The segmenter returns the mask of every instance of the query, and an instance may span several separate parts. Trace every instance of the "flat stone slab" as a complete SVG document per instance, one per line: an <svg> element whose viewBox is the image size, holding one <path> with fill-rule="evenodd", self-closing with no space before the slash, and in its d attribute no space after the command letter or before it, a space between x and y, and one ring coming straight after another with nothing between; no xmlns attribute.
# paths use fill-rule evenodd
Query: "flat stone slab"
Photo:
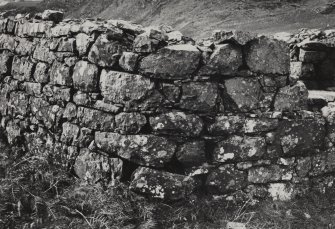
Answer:
<svg viewBox="0 0 335 229"><path fill-rule="evenodd" d="M308 94L309 92L308 99L324 99L328 102L334 102L335 100L335 91L328 91L314 90L310 90L309 89Z"/></svg>

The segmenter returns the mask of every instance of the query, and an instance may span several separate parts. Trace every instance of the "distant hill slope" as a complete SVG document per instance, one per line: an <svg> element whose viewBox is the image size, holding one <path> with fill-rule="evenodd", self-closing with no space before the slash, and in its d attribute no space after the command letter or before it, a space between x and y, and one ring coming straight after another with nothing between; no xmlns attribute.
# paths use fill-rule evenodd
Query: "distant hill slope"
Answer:
<svg viewBox="0 0 335 229"><path fill-rule="evenodd" d="M130 20L142 24L146 26L164 24L170 25L177 29L182 31L185 35L196 38L207 37L214 29L240 29L264 33L268 33L286 31L294 31L302 27L311 28L335 28L335 1L327 0L222 0L45 0L38 6L40 10L48 8L57 9L64 9L68 17L99 17L109 19L121 19Z"/></svg>

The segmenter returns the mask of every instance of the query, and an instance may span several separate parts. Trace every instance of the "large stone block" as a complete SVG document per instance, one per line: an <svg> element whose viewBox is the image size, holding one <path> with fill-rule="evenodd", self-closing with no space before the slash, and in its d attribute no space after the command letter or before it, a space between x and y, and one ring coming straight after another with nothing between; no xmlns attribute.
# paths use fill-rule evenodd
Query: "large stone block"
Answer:
<svg viewBox="0 0 335 229"><path fill-rule="evenodd" d="M49 41L46 39L41 39L38 43L33 54L33 58L39 61L44 62L51 64L52 64L55 59L56 59L56 55L51 51L49 49Z"/></svg>
<svg viewBox="0 0 335 229"><path fill-rule="evenodd" d="M77 62L74 68L73 77L73 83L75 88L85 92L93 92L97 91L98 87L98 68L97 66L93 64L89 64L88 62L84 61L81 61Z"/></svg>
<svg viewBox="0 0 335 229"><path fill-rule="evenodd" d="M266 143L265 138L261 137L250 137L246 136L244 137L236 136L232 136L227 139L218 143L214 150L214 160L217 162L223 163L227 161L241 161L256 159L260 158L266 154Z"/></svg>
<svg viewBox="0 0 335 229"><path fill-rule="evenodd" d="M123 51L130 51L130 46L126 42L117 40L113 40L108 34L104 34L100 35L91 48L89 53L88 56L89 61L103 67L112 67L116 64L118 63L119 58Z"/></svg>
<svg viewBox="0 0 335 229"><path fill-rule="evenodd" d="M93 130L109 131L113 131L115 128L115 116L101 111L96 110L83 107L79 107L77 113L77 117L80 124L82 126L89 128Z"/></svg>
<svg viewBox="0 0 335 229"><path fill-rule="evenodd" d="M197 112L205 113L210 112L215 112L219 96L218 91L218 85L214 83L191 82L182 84L182 94L179 107L183 109L192 111Z"/></svg>
<svg viewBox="0 0 335 229"><path fill-rule="evenodd" d="M276 136L276 144L280 145L280 147L284 154L305 154L311 152L313 152L317 149L321 149L324 147L324 143L326 134L325 121L322 117L317 117L310 119L300 119L284 120L279 123L279 126L275 134Z"/></svg>
<svg viewBox="0 0 335 229"><path fill-rule="evenodd" d="M226 135L230 134L239 133L243 131L243 129L245 121L245 117L243 116L230 116L220 115L215 117L214 122L208 126L208 132L213 135Z"/></svg>
<svg viewBox="0 0 335 229"><path fill-rule="evenodd" d="M105 101L116 104L125 104L130 106L135 105L146 99L152 92L154 88L154 83L148 79L142 76L132 74L113 71L109 71L103 70L101 74L100 81L100 87L102 95Z"/></svg>
<svg viewBox="0 0 335 229"><path fill-rule="evenodd" d="M94 40L92 37L84 33L78 33L80 34L76 35L76 47L78 52L80 56L86 55L88 51L91 44Z"/></svg>
<svg viewBox="0 0 335 229"><path fill-rule="evenodd" d="M139 133L142 129L147 123L147 120L145 116L139 113L121 113L115 116L116 130L116 131L122 134L135 134Z"/></svg>
<svg viewBox="0 0 335 229"><path fill-rule="evenodd" d="M63 64L57 61L55 61L52 66L50 70L50 83L56 85L68 86L72 86L73 83L72 78L70 74L70 68Z"/></svg>
<svg viewBox="0 0 335 229"><path fill-rule="evenodd" d="M225 81L225 91L224 98L225 104L224 104L226 108L233 111L248 112L261 108L261 102L263 98L263 92L260 84L257 79L251 78L242 78L238 77L236 78L229 79Z"/></svg>
<svg viewBox="0 0 335 229"><path fill-rule="evenodd" d="M35 47L35 43L27 39L23 38L16 38L16 41L17 45L15 49L15 51L17 54L25 56L30 55L32 54Z"/></svg>
<svg viewBox="0 0 335 229"><path fill-rule="evenodd" d="M176 154L177 160L181 163L186 167L190 167L199 166L207 162L206 154L205 143L204 141L191 141L193 142L188 142L183 144L177 152Z"/></svg>
<svg viewBox="0 0 335 229"><path fill-rule="evenodd" d="M287 86L283 88L280 89L277 94L274 103L274 109L278 111L293 111L306 110L307 108L308 92L306 87L303 82L299 81L294 85L292 86Z"/></svg>
<svg viewBox="0 0 335 229"><path fill-rule="evenodd" d="M322 51L308 51L301 49L300 48L299 61L310 63L316 63L320 62L326 58L326 52Z"/></svg>
<svg viewBox="0 0 335 229"><path fill-rule="evenodd" d="M40 62L36 64L36 66L34 74L34 78L36 82L41 83L48 83L49 81L49 75L48 70L49 68L47 64L45 63Z"/></svg>
<svg viewBox="0 0 335 229"><path fill-rule="evenodd" d="M140 71L144 74L154 78L173 79L186 79L190 77L197 69L199 65L201 53L195 46L189 45L173 45L175 46L170 46L160 49L157 53L151 54L143 59L140 65Z"/></svg>
<svg viewBox="0 0 335 229"><path fill-rule="evenodd" d="M211 193L216 194L224 194L240 190L247 186L247 175L245 172L237 170L234 166L235 165L223 165L216 169L211 172L207 178L206 183L206 187Z"/></svg>
<svg viewBox="0 0 335 229"><path fill-rule="evenodd" d="M6 75L10 73L11 71L11 65L13 57L13 55L9 52L5 51L0 54L0 74L2 74Z"/></svg>
<svg viewBox="0 0 335 229"><path fill-rule="evenodd" d="M98 182L113 182L120 179L122 175L123 167L123 163L121 159L115 158L111 158L105 155L95 153L85 148L80 150L80 152L75 162L74 166L74 170L77 176L81 179L91 184L95 184Z"/></svg>
<svg viewBox="0 0 335 229"><path fill-rule="evenodd" d="M274 130L278 127L279 123L278 119L270 118L248 118L245 120L244 127L244 132L247 133L253 133L266 132Z"/></svg>
<svg viewBox="0 0 335 229"><path fill-rule="evenodd" d="M60 101L69 102L71 99L71 88L63 86L59 86L51 85L48 84L43 87L43 95L47 97L49 102L54 103L56 103Z"/></svg>
<svg viewBox="0 0 335 229"><path fill-rule="evenodd" d="M290 51L289 46L286 42L278 40L268 38L263 36L251 42L250 43L249 47L246 51L246 61L251 71L256 72L268 74L288 74L290 69Z"/></svg>
<svg viewBox="0 0 335 229"><path fill-rule="evenodd" d="M15 48L16 48L16 44L14 36L11 36L7 34L0 34L0 49L3 50L7 50L13 52L14 52Z"/></svg>
<svg viewBox="0 0 335 229"><path fill-rule="evenodd" d="M177 200L184 199L192 193L198 185L194 178L186 176L165 172L161 171L157 171L149 168L139 168L134 172L130 186L130 189L135 192L147 195L155 198L169 200Z"/></svg>
<svg viewBox="0 0 335 229"><path fill-rule="evenodd" d="M159 137L152 135L129 135L127 136L114 133L95 132L95 142L98 148L103 151L110 154L116 154L120 157L127 160L131 161L137 164L145 166L162 167L167 163L171 161L175 153L176 149L176 145L174 142L167 139L163 137Z"/></svg>
<svg viewBox="0 0 335 229"><path fill-rule="evenodd" d="M61 139L59 140L65 144L69 145L73 145L74 141L76 141L78 137L80 129L78 126L67 122L62 125L62 132Z"/></svg>
<svg viewBox="0 0 335 229"><path fill-rule="evenodd" d="M203 129L204 124L200 117L196 115L190 114L186 114L183 112L170 112L154 117L150 117L150 123L154 131L158 133L165 134L176 135L195 136L199 136Z"/></svg>
<svg viewBox="0 0 335 229"><path fill-rule="evenodd" d="M23 92L19 92L12 92L10 95L8 106L10 110L11 108L12 114L16 114L24 116L26 116L28 111L28 95Z"/></svg>
<svg viewBox="0 0 335 229"><path fill-rule="evenodd" d="M221 45L217 45L214 50L214 51L210 57L209 60L207 60L205 65L200 69L200 75L233 75L237 73L239 69L243 64L242 49L238 46L237 46L230 44L225 44Z"/></svg>

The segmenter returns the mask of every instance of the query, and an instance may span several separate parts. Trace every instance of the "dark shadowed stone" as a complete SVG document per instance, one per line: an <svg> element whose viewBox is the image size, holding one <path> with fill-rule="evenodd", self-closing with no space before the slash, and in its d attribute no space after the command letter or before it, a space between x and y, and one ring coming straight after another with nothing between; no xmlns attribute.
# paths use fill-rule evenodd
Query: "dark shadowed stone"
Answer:
<svg viewBox="0 0 335 229"><path fill-rule="evenodd" d="M286 75L274 75L276 76L270 75L263 75L260 79L260 84L262 85L264 92L277 92L278 89L284 87L288 85L287 82L288 76Z"/></svg>
<svg viewBox="0 0 335 229"><path fill-rule="evenodd" d="M194 141L192 142L188 142L182 145L180 149L178 150L176 154L177 160L183 164L183 166L190 167L196 166L200 166L201 165L207 161L206 157L205 146L205 142L203 141Z"/></svg>
<svg viewBox="0 0 335 229"><path fill-rule="evenodd" d="M257 79L249 78L243 78L237 77L239 78L235 78L229 79L225 81L225 96L224 94L225 105L232 110L236 111L247 112L260 108L260 103L262 99L262 90L260 85Z"/></svg>
<svg viewBox="0 0 335 229"><path fill-rule="evenodd" d="M234 166L235 165L223 165L216 169L211 172L208 177L206 181L206 186L210 193L217 194L223 194L231 192L240 190L247 186L247 175L245 172L237 170Z"/></svg>
<svg viewBox="0 0 335 229"><path fill-rule="evenodd" d="M217 84L213 83L191 82L189 83L184 83L182 86L182 95L179 107L186 110L189 110L197 112L211 112L215 111L219 95L218 94L218 88Z"/></svg>
<svg viewBox="0 0 335 229"><path fill-rule="evenodd" d="M321 117L317 116L312 119L302 119L284 120L279 123L279 126L276 132L276 144L279 144L284 154L305 154L309 152L313 152L317 149L323 148L326 134L325 124L325 120Z"/></svg>
<svg viewBox="0 0 335 229"><path fill-rule="evenodd" d="M36 82L41 83L47 83L49 82L48 65L45 63L40 62L38 63L37 63L34 74L34 78Z"/></svg>
<svg viewBox="0 0 335 229"><path fill-rule="evenodd" d="M278 40L268 38L263 36L251 42L249 47L246 51L246 61L251 71L263 73L268 74L288 74L290 65L290 51L289 46L286 42Z"/></svg>
<svg viewBox="0 0 335 229"><path fill-rule="evenodd" d="M155 198L169 200L177 200L184 199L192 193L198 185L194 178L186 176L165 172L161 171L157 171L149 168L139 168L134 172L130 186L131 190L137 193L139 193Z"/></svg>
<svg viewBox="0 0 335 229"><path fill-rule="evenodd" d="M70 74L70 68L63 64L59 62L55 61L52 66L50 70L50 82L51 84L67 86L72 86L72 78Z"/></svg>
<svg viewBox="0 0 335 229"><path fill-rule="evenodd" d="M232 136L227 139L218 143L217 147L215 147L214 152L214 160L217 162L221 162L241 160L248 160L257 158L261 158L266 152L266 143L265 138L261 137L250 137L246 136L244 137L236 136Z"/></svg>
<svg viewBox="0 0 335 229"><path fill-rule="evenodd" d="M97 91L98 87L98 68L97 66L93 64L89 64L88 62L84 61L81 61L77 62L74 68L73 76L73 83L75 88L85 92L93 92Z"/></svg>
<svg viewBox="0 0 335 229"><path fill-rule="evenodd" d="M281 167L278 165L270 165L272 166L264 167L259 167L251 168L248 173L248 181L252 183L265 184L270 182L283 181L288 181L292 179L293 175L293 171L286 167Z"/></svg>
<svg viewBox="0 0 335 229"><path fill-rule="evenodd" d="M116 131L122 134L136 134L140 132L142 128L146 125L147 121L146 117L143 115L139 113L121 113L115 116L116 130Z"/></svg>
<svg viewBox="0 0 335 229"><path fill-rule="evenodd" d="M150 123L154 131L159 133L166 134L173 134L171 135L179 134L189 136L196 136L200 135L200 134L203 129L204 124L200 117L196 115L190 114L186 114L182 112L170 112L158 116L152 117L150 117Z"/></svg>
<svg viewBox="0 0 335 229"><path fill-rule="evenodd" d="M200 75L232 75L237 73L239 68L241 67L243 63L242 50L240 47L232 45L233 44L225 44L223 45L217 45L214 50L214 51L211 56L207 62L205 66L203 66L200 70Z"/></svg>
<svg viewBox="0 0 335 229"><path fill-rule="evenodd" d="M295 82L298 81L300 79L305 79L314 78L312 77L316 74L315 73L314 65L310 63L296 62L291 62L290 69L290 80L292 83L292 78Z"/></svg>
<svg viewBox="0 0 335 229"><path fill-rule="evenodd" d="M13 56L14 55L9 52L5 51L0 54L0 74L9 74L11 71L11 65Z"/></svg>
<svg viewBox="0 0 335 229"><path fill-rule="evenodd" d="M245 118L242 116L231 116L219 115L221 116L216 116L213 124L209 125L208 130L209 133L213 135L225 135L229 134L238 133L242 131L243 130L244 122Z"/></svg>
<svg viewBox="0 0 335 229"><path fill-rule="evenodd" d="M76 42L75 38L64 38L60 39L57 49L58 52L69 52L74 53L75 51L75 46Z"/></svg>
<svg viewBox="0 0 335 229"><path fill-rule="evenodd" d="M151 54L143 59L140 65L140 71L144 74L155 78L172 79L185 79L190 77L197 69L199 65L201 53L195 46L189 45L173 45L160 49L156 54Z"/></svg>
<svg viewBox="0 0 335 229"><path fill-rule="evenodd" d="M77 117L80 124L81 125L88 128L95 130L108 131L113 131L115 128L115 122L114 117L116 116L100 111L83 107L79 107L77 113Z"/></svg>
<svg viewBox="0 0 335 229"><path fill-rule="evenodd" d="M300 49L299 61L310 63L316 63L320 62L325 59L326 55L326 52L320 51L307 51Z"/></svg>
<svg viewBox="0 0 335 229"><path fill-rule="evenodd" d="M100 81L100 89L105 101L118 104L135 104L138 102L143 100L148 97L154 88L154 83L140 75L136 75L132 74L113 71L106 72L108 71L103 70L101 74Z"/></svg>
<svg viewBox="0 0 335 229"><path fill-rule="evenodd" d="M276 96L275 100L274 105L275 110L282 111L287 111L306 110L307 108L308 92L306 87L303 82L299 81L294 85L292 86L288 86L280 89Z"/></svg>
<svg viewBox="0 0 335 229"><path fill-rule="evenodd" d="M93 45L88 55L88 60L91 62L103 67L111 67L118 63L119 58L121 55L123 51L129 51L130 49L129 45L126 43L121 41L110 39L108 34L101 34ZM122 34L122 30L117 32Z"/></svg>
<svg viewBox="0 0 335 229"><path fill-rule="evenodd" d="M50 10L45 10L44 12L43 10L42 16L41 14L42 20L52 21L57 23L58 22L59 22L63 20L64 14L62 11Z"/></svg>
<svg viewBox="0 0 335 229"><path fill-rule="evenodd" d="M17 56L15 56L13 60L12 67L12 72L13 78L18 80L21 81L30 81L32 76L33 76L34 64L30 61L28 57L24 57L20 58Z"/></svg>
<svg viewBox="0 0 335 229"><path fill-rule="evenodd" d="M279 123L278 124L278 119L259 118L248 118L245 120L244 127L244 132L246 133L250 133L267 132L273 130L277 128Z"/></svg>
<svg viewBox="0 0 335 229"><path fill-rule="evenodd" d="M79 136L78 137L73 143L75 145L82 148L85 147L89 147L94 139L94 133L91 129L83 127L84 128L80 128Z"/></svg>
<svg viewBox="0 0 335 229"><path fill-rule="evenodd" d="M19 92L12 92L10 95L8 106L8 109L11 109L13 115L14 114L18 114L24 116L28 115L27 114L28 108L28 95L23 92Z"/></svg>
<svg viewBox="0 0 335 229"><path fill-rule="evenodd" d="M316 155L311 158L311 168L313 168L309 171L309 175L312 176L318 176L323 175L327 173L331 173L335 172L335 149L333 148L331 148L327 150L327 151L320 155Z"/></svg>
<svg viewBox="0 0 335 229"><path fill-rule="evenodd" d="M80 152L75 162L74 166L74 170L77 176L81 179L91 184L95 184L98 182L113 182L120 179L122 174L123 164L122 160L115 158L111 158L105 155L100 154L96 153L84 148L80 150Z"/></svg>
<svg viewBox="0 0 335 229"><path fill-rule="evenodd" d="M311 51L326 51L328 48L326 44L321 42L306 40L302 42L301 42L298 44L297 45L298 47L304 49L302 50Z"/></svg>
<svg viewBox="0 0 335 229"><path fill-rule="evenodd" d="M139 55L135 53L129 52L123 52L121 58L119 60L119 64L122 69L126 71L131 72L135 71L136 68L138 64Z"/></svg>
<svg viewBox="0 0 335 229"><path fill-rule="evenodd" d="M107 153L112 154L116 154L120 157L127 160L131 161L137 164L145 166L162 167L167 163L171 161L175 153L176 149L176 145L171 141L163 137L159 137L152 135L122 135L114 133L95 132L95 142L98 148Z"/></svg>
<svg viewBox="0 0 335 229"><path fill-rule="evenodd" d="M165 98L165 99L171 103L177 103L180 98L181 93L181 89L180 87L173 84L171 84L163 83L161 86L162 92Z"/></svg>

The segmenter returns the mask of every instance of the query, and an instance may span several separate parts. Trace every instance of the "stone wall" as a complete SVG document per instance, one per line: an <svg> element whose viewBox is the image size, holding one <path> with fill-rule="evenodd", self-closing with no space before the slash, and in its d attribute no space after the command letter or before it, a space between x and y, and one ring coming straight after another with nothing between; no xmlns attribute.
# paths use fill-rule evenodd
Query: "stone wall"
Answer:
<svg viewBox="0 0 335 229"><path fill-rule="evenodd" d="M68 20L59 22L58 17L49 12L41 19L3 19L0 23L0 64L1 78L0 103L1 125L11 145L23 144L28 152L38 155L44 155L53 163L68 164L80 178L92 184L104 180L113 182L117 179L130 182L130 189L144 195L171 200L185 198L194 193L231 196L238 193L259 198L269 197L287 199L312 187L320 189L331 187L335 168L335 104L330 104L319 111L321 107L308 111L308 92L303 82L290 73L290 48L287 42L263 36L256 36L248 33L216 31L211 39L196 44L193 40L168 27L146 28L123 21Z"/></svg>

